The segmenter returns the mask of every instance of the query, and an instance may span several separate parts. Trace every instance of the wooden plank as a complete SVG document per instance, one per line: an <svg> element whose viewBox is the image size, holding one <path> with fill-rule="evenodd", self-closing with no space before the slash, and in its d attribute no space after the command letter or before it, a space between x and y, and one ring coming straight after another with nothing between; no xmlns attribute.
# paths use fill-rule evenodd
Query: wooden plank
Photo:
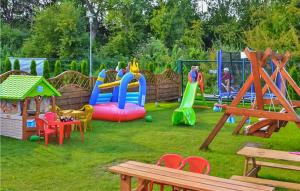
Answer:
<svg viewBox="0 0 300 191"><path fill-rule="evenodd" d="M215 182L216 184L221 183L226 183L232 185L239 186L243 186L251 188L260 189L265 189L265 187L260 187L259 185L253 184L246 184L243 182L238 181L234 181L227 179L211 176L195 173L193 173L185 171L169 168L159 166L155 165L142 163L140 162L133 161L129 161L125 163L128 164L132 164L139 167L145 167L148 169L155 169L162 170L162 168L164 172L167 172L172 173L172 174L177 176L178 175L185 177L192 177L197 179L197 182L199 179L206 180L210 180Z"/></svg>
<svg viewBox="0 0 300 191"><path fill-rule="evenodd" d="M178 179L190 181L192 183L199 183L218 186L224 188L226 188L238 190L247 190L248 188L249 187L253 189L265 189L265 187L260 187L256 185L250 185L244 186L246 185L240 185L229 183L228 183L225 178L225 181L218 181L214 179L207 179L206 176L208 175L202 175L200 179L199 176L191 176L196 173L193 173L187 172L184 174L180 172L184 172L185 171L173 172L167 171L163 168L158 166L155 166L159 168L152 168L151 166L145 165L137 165L133 163L124 163L119 165L119 166L126 167L132 169L137 169L144 172L147 172L159 175L166 176Z"/></svg>
<svg viewBox="0 0 300 191"><path fill-rule="evenodd" d="M248 116L243 116L243 117L236 128L234 130L232 134L234 135L238 135L239 134L241 129L246 122L249 118Z"/></svg>
<svg viewBox="0 0 300 191"><path fill-rule="evenodd" d="M250 134L254 133L254 132L259 130L263 127L268 126L266 125L271 125L276 122L278 121L270 119L265 119L260 121L259 121L256 123L252 125L251 126L248 130L248 134Z"/></svg>
<svg viewBox="0 0 300 191"><path fill-rule="evenodd" d="M264 106L263 101L263 97L261 83L259 69L260 67L258 61L257 54L256 52L252 52L247 55L250 57L248 57L252 64L251 63L252 70L253 80L256 97L257 109L259 110L263 110Z"/></svg>
<svg viewBox="0 0 300 191"><path fill-rule="evenodd" d="M288 165L284 164L274 163L262 161L256 161L256 165L261 166L276 168L289 170L300 171L300 166Z"/></svg>
<svg viewBox="0 0 300 191"><path fill-rule="evenodd" d="M209 145L223 126L228 118L229 118L230 114L226 113L224 113L222 117L211 132L210 133L206 139L200 147L201 150L206 149L207 149Z"/></svg>
<svg viewBox="0 0 300 191"><path fill-rule="evenodd" d="M296 83L291 77L285 69L281 69L280 72L281 70L282 77L288 81L288 82L299 96L300 96L300 89L298 85Z"/></svg>
<svg viewBox="0 0 300 191"><path fill-rule="evenodd" d="M228 115L232 114L236 115L245 116L260 117L273 119L280 120L295 121L299 121L300 123L300 119L296 116L292 115L288 113L271 112L267 111L251 109L239 108L227 106L226 109L225 113L229 114Z"/></svg>
<svg viewBox="0 0 300 191"><path fill-rule="evenodd" d="M298 155L287 153L289 152L274 150L265 149L250 147L245 147L236 153L239 155L241 155L249 157L254 157L270 159L279 160L289 161L296 162L300 162L300 156Z"/></svg>
<svg viewBox="0 0 300 191"><path fill-rule="evenodd" d="M294 113L296 113L295 112L291 106L288 101L284 96L280 90L278 88L275 83L271 79L267 73L262 67L259 71L262 77L269 86L271 90L276 96L279 101L280 101L281 105L285 108L287 112Z"/></svg>
<svg viewBox="0 0 300 191"><path fill-rule="evenodd" d="M300 186L300 184L296 183L287 182L281 181L273 180L258 178L251 177L239 176L234 175L234 176L231 177L231 179L235 180L248 182L253 183L261 184L264 185L277 187L291 189L299 190Z"/></svg>
<svg viewBox="0 0 300 191"><path fill-rule="evenodd" d="M109 171L116 173L125 175L139 178L147 180L165 184L169 185L173 185L182 188L205 191L219 191L217 190L224 191L229 191L233 189L228 189L220 187L197 183L191 183L190 181L173 178L172 178L165 176L153 174L148 172L144 172L139 170L132 169L119 166L114 166L109 168Z"/></svg>

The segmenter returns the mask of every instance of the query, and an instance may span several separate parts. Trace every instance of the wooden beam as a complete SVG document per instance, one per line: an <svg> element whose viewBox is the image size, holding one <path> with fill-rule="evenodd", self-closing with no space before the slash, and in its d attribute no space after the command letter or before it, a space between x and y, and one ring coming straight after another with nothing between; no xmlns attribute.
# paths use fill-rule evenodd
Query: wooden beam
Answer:
<svg viewBox="0 0 300 191"><path fill-rule="evenodd" d="M257 131L261 129L261 128L269 125L269 126L278 121L270 119L264 119L266 120L258 121L258 122L254 124L249 127L248 132L250 134L252 134Z"/></svg>
<svg viewBox="0 0 300 191"><path fill-rule="evenodd" d="M243 117L236 128L235 129L232 134L234 135L238 135L239 134L241 129L246 122L249 118L248 116L243 116Z"/></svg>
<svg viewBox="0 0 300 191"><path fill-rule="evenodd" d="M228 106L227 105L225 113L227 113L227 115L231 115L232 114L242 116L250 116L254 117L261 118L261 117L266 118L280 120L289 121L300 122L300 118L290 113L286 113L272 112L262 110L250 109L238 108L234 107Z"/></svg>
<svg viewBox="0 0 300 191"><path fill-rule="evenodd" d="M283 95L282 93L278 88L274 82L269 76L266 71L262 68L261 67L259 72L264 80L265 80L266 84L270 87L271 91L274 93L281 104L286 110L286 111L294 114L295 116L296 114L295 112L288 101Z"/></svg>
<svg viewBox="0 0 300 191"><path fill-rule="evenodd" d="M22 138L23 140L26 139L25 135L26 131L25 133L27 126L27 117L28 117L27 113L28 107L28 103L30 99L29 98L25 98L24 103L23 101L22 114Z"/></svg>
<svg viewBox="0 0 300 191"><path fill-rule="evenodd" d="M219 121L211 132L203 143L200 147L201 150L207 149L209 145L215 137L217 134L221 129L230 115L225 113L224 113L220 120Z"/></svg>
<svg viewBox="0 0 300 191"><path fill-rule="evenodd" d="M298 95L299 97L300 95L300 89L298 85L296 83L291 77L285 69L281 69L280 71L283 78L288 81L288 82Z"/></svg>

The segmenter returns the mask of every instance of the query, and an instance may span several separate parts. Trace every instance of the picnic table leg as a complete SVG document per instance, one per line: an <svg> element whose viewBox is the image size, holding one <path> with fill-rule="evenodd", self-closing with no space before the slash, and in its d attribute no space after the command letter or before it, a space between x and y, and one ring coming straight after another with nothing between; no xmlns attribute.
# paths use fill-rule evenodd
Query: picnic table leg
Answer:
<svg viewBox="0 0 300 191"><path fill-rule="evenodd" d="M243 176L247 176L248 170L249 164L248 166L249 158L247 157L245 157L244 169Z"/></svg>
<svg viewBox="0 0 300 191"><path fill-rule="evenodd" d="M84 141L84 135L83 135L81 122L80 121L79 126L80 132L82 141Z"/></svg>
<svg viewBox="0 0 300 191"><path fill-rule="evenodd" d="M120 191L131 191L131 177L129 176L124 175L120 175Z"/></svg>
<svg viewBox="0 0 300 191"><path fill-rule="evenodd" d="M138 179L138 183L137 186L138 184L136 191L148 191L148 186L149 182L143 179Z"/></svg>

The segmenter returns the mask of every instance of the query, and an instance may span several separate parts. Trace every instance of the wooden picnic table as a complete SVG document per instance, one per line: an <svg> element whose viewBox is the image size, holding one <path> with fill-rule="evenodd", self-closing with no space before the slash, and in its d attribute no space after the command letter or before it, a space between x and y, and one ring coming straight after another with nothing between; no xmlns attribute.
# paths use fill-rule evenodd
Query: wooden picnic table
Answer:
<svg viewBox="0 0 300 191"><path fill-rule="evenodd" d="M276 162L276 160L286 161L300 163L300 155L293 154L288 152L275 150L257 148L253 147L245 147L236 153L240 155L245 156L245 160L243 176L232 176L231 179L249 182L254 182L266 185L269 185L277 187L300 190L300 183L295 183L280 181L256 178L261 167L266 167L282 169L296 171L300 175L299 170L300 172L300 166L293 165L289 165ZM272 160L272 162L262 161L257 160L257 158Z"/></svg>
<svg viewBox="0 0 300 191"><path fill-rule="evenodd" d="M138 179L138 185L136 191L146 191L148 186L149 182L153 181L157 183L174 186L179 188L198 191L243 191L274 190L274 188L266 186L249 183L233 180L216 177L195 173L174 169L159 166L155 165L132 161L128 161L108 168L108 170L115 173L120 174L120 191L131 191L131 180L133 176Z"/></svg>

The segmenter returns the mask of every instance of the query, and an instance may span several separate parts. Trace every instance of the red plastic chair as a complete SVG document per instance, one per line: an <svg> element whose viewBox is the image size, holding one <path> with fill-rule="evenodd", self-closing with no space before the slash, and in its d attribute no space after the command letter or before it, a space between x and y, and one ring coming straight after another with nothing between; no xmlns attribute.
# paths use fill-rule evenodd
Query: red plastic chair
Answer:
<svg viewBox="0 0 300 191"><path fill-rule="evenodd" d="M37 130L38 130L38 136L40 136L41 138L41 136L45 137L45 145L48 145L49 135L56 135L57 132L56 129L49 128L48 125L47 121L46 121L43 119L39 118L35 118Z"/></svg>
<svg viewBox="0 0 300 191"><path fill-rule="evenodd" d="M195 156L190 156L183 160L181 166L180 165L179 169L184 169L184 167L188 165L188 169L190 172L201 173L199 174L204 174L208 175L210 172L210 166L209 162L205 159L201 157Z"/></svg>
<svg viewBox="0 0 300 191"><path fill-rule="evenodd" d="M52 121L56 121L57 119L57 114L52 112L46 112L44 116L44 120L45 118L48 122ZM71 126L66 126L64 134L66 135L64 136L70 138L71 128ZM55 128L57 127L52 127Z"/></svg>
<svg viewBox="0 0 300 191"><path fill-rule="evenodd" d="M179 169L184 158L180 155L176 154L165 154L157 161L156 165L160 166L164 166L169 168L178 169ZM153 190L153 184L156 182L150 182L149 186L151 191ZM164 184L160 184L160 191L164 191ZM173 191L175 190L174 187L172 189Z"/></svg>

